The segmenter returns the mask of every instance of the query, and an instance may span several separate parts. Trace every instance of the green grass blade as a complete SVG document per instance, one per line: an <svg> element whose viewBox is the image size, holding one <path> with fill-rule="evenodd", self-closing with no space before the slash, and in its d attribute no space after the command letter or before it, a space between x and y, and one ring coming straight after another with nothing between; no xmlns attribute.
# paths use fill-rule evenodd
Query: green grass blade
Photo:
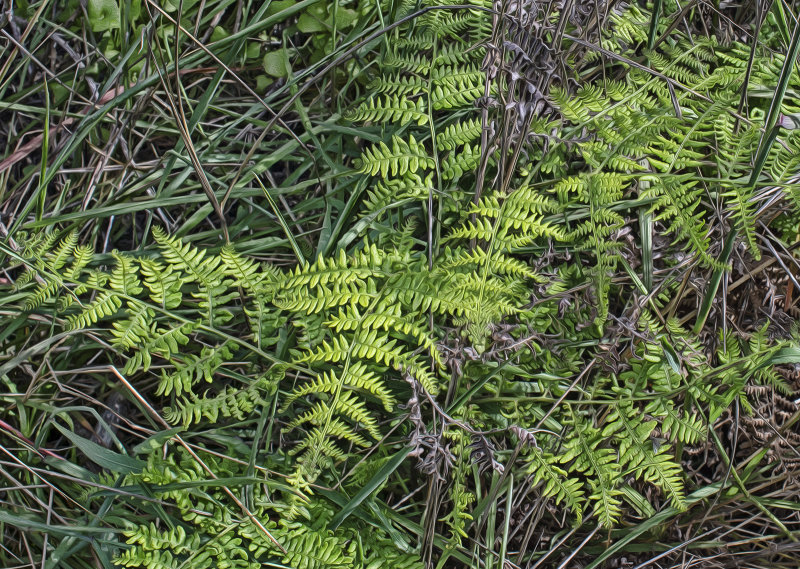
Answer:
<svg viewBox="0 0 800 569"><path fill-rule="evenodd" d="M390 475L401 465L412 449L407 447L397 453L382 466L355 496L346 504L342 508L331 520L328 525L329 529L334 530L341 525L344 520L353 513L356 508L387 480Z"/></svg>

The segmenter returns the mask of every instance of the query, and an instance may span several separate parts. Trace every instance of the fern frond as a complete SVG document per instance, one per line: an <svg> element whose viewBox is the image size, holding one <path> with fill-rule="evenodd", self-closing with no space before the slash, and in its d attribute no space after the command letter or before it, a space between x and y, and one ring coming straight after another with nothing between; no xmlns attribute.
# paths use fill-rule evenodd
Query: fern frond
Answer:
<svg viewBox="0 0 800 569"><path fill-rule="evenodd" d="M73 261L70 266L65 275L67 281L77 281L84 269L91 261L94 255L92 246L82 245L74 248L73 251Z"/></svg>
<svg viewBox="0 0 800 569"><path fill-rule="evenodd" d="M482 125L480 119L469 119L466 121L459 121L447 126L444 131L437 134L436 139L436 146L440 151L449 150L453 150L460 146L467 145L481 136L482 130Z"/></svg>
<svg viewBox="0 0 800 569"><path fill-rule="evenodd" d="M434 394L438 392L438 387L433 376L417 358L406 353L401 347L397 346L398 341L385 334L379 334L377 330L358 333L354 338L350 339L342 335L334 336L331 342L323 341L321 346L316 349L300 355L297 361L305 363L340 362L350 356L371 360L379 364L389 365L398 371L410 373L429 393Z"/></svg>
<svg viewBox="0 0 800 569"><path fill-rule="evenodd" d="M434 162L422 144L418 143L412 134L407 142L396 135L392 135L392 148L381 142L369 148L362 154L360 172L374 176L380 174L385 180L390 173L394 177L416 172L421 169L430 170L434 168Z"/></svg>
<svg viewBox="0 0 800 569"><path fill-rule="evenodd" d="M376 420L366 407L363 401L358 400L350 391L337 394L330 403L319 401L311 409L300 415L288 424L288 429L294 429L306 423L327 429L326 424L334 417L344 417L361 427L366 429L372 439L378 440L380 436ZM353 432L352 436L347 438L360 446L369 446L366 440Z"/></svg>
<svg viewBox="0 0 800 569"><path fill-rule="evenodd" d="M603 438L610 438L615 437L619 444L619 462L631 468L636 468L650 454L646 450L648 444L652 447L649 436L658 424L654 421L643 421L630 403L616 403L606 419L606 425L602 432Z"/></svg>
<svg viewBox="0 0 800 569"><path fill-rule="evenodd" d="M454 151L449 153L443 162L442 167L442 178L445 180L456 180L466 173L470 173L477 167L480 162L481 156L481 149L479 143L472 147L468 144L463 146L459 152Z"/></svg>
<svg viewBox="0 0 800 569"><path fill-rule="evenodd" d="M58 272L66 263L75 250L78 240L78 234L72 231L63 239L55 249L48 251L45 257L46 265L52 272Z"/></svg>
<svg viewBox="0 0 800 569"><path fill-rule="evenodd" d="M71 330L87 328L95 324L103 318L115 315L122 306L122 301L116 293L110 291L106 291L99 294L96 299L87 306L78 315L72 315L67 318L68 328Z"/></svg>
<svg viewBox="0 0 800 569"><path fill-rule="evenodd" d="M338 315L332 315L324 324L338 333L344 330L383 330L387 332L393 332L413 337L418 345L425 348L433 360L440 367L444 367L440 354L432 338L421 324L403 316L399 305L385 305L381 304L372 311L362 315L356 306L350 306L345 310L339 310Z"/></svg>
<svg viewBox="0 0 800 569"><path fill-rule="evenodd" d="M141 293L142 289L134 261L131 257L114 251L111 256L116 260L116 264L109 277L109 284L111 289L123 295L134 297Z"/></svg>
<svg viewBox="0 0 800 569"><path fill-rule="evenodd" d="M429 118L425 106L425 99L420 97L413 101L402 95L387 95L382 98L374 97L364 102L356 109L345 116L346 119L355 122L371 121L376 122L395 122L402 126L410 122L415 122L419 127L427 123Z"/></svg>
<svg viewBox="0 0 800 569"><path fill-rule="evenodd" d="M427 74L431 66L431 63L427 56L420 54L410 55L403 53L393 52L385 55L382 61L383 67L399 69L409 73L422 74Z"/></svg>
<svg viewBox="0 0 800 569"><path fill-rule="evenodd" d="M231 347L226 342L214 347L204 346L199 355L187 354L180 360L175 361L175 371L170 374L163 372L155 395L169 395L174 392L178 396L184 393L191 393L194 385L203 380L211 384L215 372L221 365L232 357Z"/></svg>
<svg viewBox="0 0 800 569"><path fill-rule="evenodd" d="M581 482L573 478L569 478L567 472L558 466L558 458L537 448L532 448L527 455L528 462L527 471L532 477L534 484L542 484L541 494L545 497L553 497L556 503L561 504L571 509L579 522L582 517L585 498Z"/></svg>
<svg viewBox="0 0 800 569"><path fill-rule="evenodd" d="M686 508L683 484L683 472L680 466L673 461L664 447L658 454L652 453L645 457L636 467L636 473L642 480L646 481L663 490L670 499L672 504L676 509L681 510Z"/></svg>
<svg viewBox="0 0 800 569"><path fill-rule="evenodd" d="M686 413L681 413L676 410L673 401L660 398L656 398L646 406L645 412L661 419L661 431L669 436L671 440L687 444L696 444L707 439L707 426L701 417Z"/></svg>
<svg viewBox="0 0 800 569"><path fill-rule="evenodd" d="M383 380L374 372L369 370L363 362L354 362L339 374L334 370L322 373L313 380L294 389L283 404L282 411L286 411L292 403L298 399L313 395L325 394L330 395L335 395L339 389L347 389L356 390L368 393L378 399L387 411L391 411L395 404L395 398L385 386Z"/></svg>
<svg viewBox="0 0 800 569"><path fill-rule="evenodd" d="M125 349L132 349L144 343L149 336L155 317L155 312L148 306L143 303L137 302L133 302L128 304L126 311L127 318L112 323L111 333L113 337L112 343L115 347Z"/></svg>
<svg viewBox="0 0 800 569"><path fill-rule="evenodd" d="M148 525L137 526L136 528L125 530L123 533L127 539L127 543L133 545L138 545L145 549L158 550L171 549L175 554L189 553L198 549L200 545L200 535L195 533L190 535L183 526L179 525L168 531L164 531L157 528L152 522Z"/></svg>
<svg viewBox="0 0 800 569"><path fill-rule="evenodd" d="M446 247L440 266L445 269L467 268L472 267L476 268L484 266L490 267L492 272L499 275L506 275L511 277L526 278L541 281L541 277L526 263L508 256L499 252L490 255L479 246L471 250L460 250L453 251Z"/></svg>
<svg viewBox="0 0 800 569"><path fill-rule="evenodd" d="M427 92L427 86L425 81L417 76L408 76L400 74L389 74L378 77L368 85L369 92L401 96L405 95L412 96L422 94Z"/></svg>
<svg viewBox="0 0 800 569"><path fill-rule="evenodd" d="M623 495L623 492L610 486L604 480L595 480L591 482L590 493L588 500L594 507L594 512L601 526L609 529L617 525L622 516L622 501L619 497Z"/></svg>
<svg viewBox="0 0 800 569"><path fill-rule="evenodd" d="M382 274L383 265L388 259L387 254L373 245L369 245L349 258L343 248L339 250L338 254L327 259L322 255L312 264L306 262L304 266L297 268L278 281L281 292L288 291L304 286L315 288L331 284L364 286L368 278Z"/></svg>
<svg viewBox="0 0 800 569"><path fill-rule="evenodd" d="M476 61L481 61L485 54L485 47L479 46L464 51L462 46L443 44L437 53L433 64L440 66L453 66L463 64L467 64Z"/></svg>
<svg viewBox="0 0 800 569"><path fill-rule="evenodd" d="M32 310L37 308L43 304L52 300L55 298L62 286L60 281L53 279L44 279L43 277L44 282L38 284L36 288L33 292L26 295L25 306L25 310ZM30 272L32 278L37 272Z"/></svg>
<svg viewBox="0 0 800 569"><path fill-rule="evenodd" d="M306 531L290 534L283 545L287 552L282 559L283 564L296 569L346 569L353 566L353 555L339 540L327 532Z"/></svg>
<svg viewBox="0 0 800 569"><path fill-rule="evenodd" d="M418 201L425 200L434 192L432 172L424 180L416 174L408 174L403 177L378 182L373 188L368 191L364 204L364 210L361 217L373 216L375 220L385 211L390 208L397 207L410 200Z"/></svg>
<svg viewBox="0 0 800 569"><path fill-rule="evenodd" d="M140 547L135 547L125 551L114 559L114 563L126 567L144 567L147 569L176 569L183 561L175 559L172 553L168 550L145 550Z"/></svg>
<svg viewBox="0 0 800 569"><path fill-rule="evenodd" d="M153 236L161 248L164 259L177 270L185 274L180 278L184 283L191 282L196 283L198 289L189 293L195 298L199 299L199 305L212 328L215 321L219 324L228 320L233 316L227 311L218 308L236 296L237 292L231 292L224 294L230 287L230 280L225 278L220 256L207 256L206 252L183 242L178 238L168 236L161 228L153 227Z"/></svg>
<svg viewBox="0 0 800 569"><path fill-rule="evenodd" d="M183 297L181 291L182 284L179 273L175 269L173 265L165 265L156 261L144 258L139 260L142 275L144 276L144 285L148 289L151 300L164 309L173 309L177 307L181 304Z"/></svg>
<svg viewBox="0 0 800 569"><path fill-rule="evenodd" d="M154 238L161 248L164 259L175 269L185 272L190 280L213 289L214 283L210 280L217 276L217 268L220 262L218 257L207 257L205 251L184 243L178 238L170 236L161 228L156 226L152 230Z"/></svg>
<svg viewBox="0 0 800 569"><path fill-rule="evenodd" d="M324 310L339 306L349 304L367 307L377 294L377 289L373 279L367 279L363 284L355 283L341 285L336 283L332 289L321 285L315 287L313 295L306 287L302 287L289 294L273 300L273 304L283 310L295 312L303 312L308 315L322 312Z"/></svg>
<svg viewBox="0 0 800 569"><path fill-rule="evenodd" d="M168 328L159 328L156 322L152 322L147 334L136 347L136 351L127 361L124 370L125 374L131 374L137 371L146 371L151 367L153 355L158 355L165 359L170 359L172 355L180 352L181 347L189 343L189 335L198 327L200 323L188 323ZM139 329L134 332L139 335Z"/></svg>
<svg viewBox="0 0 800 569"><path fill-rule="evenodd" d="M431 93L431 104L434 110L452 109L469 106L473 105L475 101L484 95L484 78L482 74L478 77L472 77L468 75L464 75L458 80L452 81L442 81L434 84Z"/></svg>
<svg viewBox="0 0 800 569"><path fill-rule="evenodd" d="M265 296L272 291L278 279L278 272L273 268L241 256L232 246L228 245L222 248L220 252L220 258L226 269L226 274L233 279L232 286L240 286L248 293L257 297Z"/></svg>
<svg viewBox="0 0 800 569"><path fill-rule="evenodd" d="M236 389L229 386L215 396L200 398L190 392L189 399L183 398L179 399L174 407L165 407L164 416L167 421L173 424L178 424L188 427L194 423L198 423L204 418L213 424L217 423L220 416L227 418L231 417L241 421L245 419L257 407L266 403L258 391L269 388L269 382L263 376L244 389Z"/></svg>

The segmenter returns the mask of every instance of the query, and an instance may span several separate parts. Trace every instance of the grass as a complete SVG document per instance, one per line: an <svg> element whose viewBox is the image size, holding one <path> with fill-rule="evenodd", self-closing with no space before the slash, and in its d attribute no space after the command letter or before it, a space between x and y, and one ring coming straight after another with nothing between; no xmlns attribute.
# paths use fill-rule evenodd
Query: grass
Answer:
<svg viewBox="0 0 800 569"><path fill-rule="evenodd" d="M131 381L120 370L121 354L99 327L68 331L54 309L24 305L21 243L34 232L63 238L72 232L97 252L93 267L109 267L116 249L159 258L151 231L156 225L202 250L217 253L228 243L249 257L285 270L359 245L362 239L401 233L403 213L426 221L408 240L432 259L445 247L441 239L458 213L433 197L443 195L439 156L436 160L438 186L427 201L384 217L359 217L360 205L375 181L356 175L364 148L387 138L387 126L351 124L341 118L371 91L364 78L418 18L438 11L430 7L403 17L400 2L304 1L158 3L153 0L79 3L20 3L0 17L0 301L0 563L5 567L114 567L131 524L157 522L163 532L185 526L169 497L143 483L129 484L123 475L143 470L149 451L173 441L201 466L196 482L177 481L175 487L214 503L217 489L230 499L225 511L254 521L272 539L273 525L254 516L261 484L274 496L295 494L281 433L291 418L281 411L277 390L256 414L184 429L167 422L156 389L159 373L139 374ZM607 530L591 518L576 526L516 465L524 447L499 445L488 453L508 468L503 472L470 465L464 484L475 494L460 547L452 547L445 516L452 482L411 469L404 422L415 408L384 418L382 443L354 457L372 468L367 476L355 466L336 473L337 483L312 486L331 505L330 532L358 523L386 533L398 550L414 551L430 567L732 567L796 567L800 521L797 503L798 412L790 394L765 394L752 388L750 410L736 396L713 421L708 442L674 450L690 484L684 510L627 483L624 526ZM741 245L739 227L723 223L715 179L698 178L709 186L702 206L716 213L710 249L720 265L708 268L693 258L668 266L664 262L672 237L650 212L648 199L628 194L607 207L626 216L634 254L608 277L615 287L636 289L636 300L615 299L618 316L637 302L653 307L668 276L678 284L662 313L692 325L703 352L716 352L719 328L730 326L729 314L748 314L735 322L746 339L765 321L796 317L797 223L777 208L760 211L757 247L766 260L756 263ZM422 403L441 423L488 407L496 417L508 402L535 406L534 428L568 434L553 413L578 402L592 408L608 405L608 392L595 392L592 381L630 366L637 329L620 316L595 338L504 338L499 326L491 342L536 343L588 354L567 378L525 368L518 355L490 362L464 386L454 380L442 399ZM773 7L768 24L787 57L768 107L758 151L730 169L744 168L759 206L781 187L763 177L770 153L786 141L781 126L800 42L787 5ZM657 1L645 33L652 47L688 25L692 34L735 33L756 53L762 24L726 8L709 15L704 7L671 7ZM664 80L643 55L635 61L598 44L598 38L565 34L563 44L598 56L576 71L577 84L604 74L626 74L625 64ZM203 330L290 368L294 381L309 368L292 368L292 337L274 352L237 335L245 331L244 319L230 328L203 324ZM430 311L431 330L459 367L481 359L457 326L435 324ZM508 147L507 170L497 183L508 187L526 151L509 119L496 125ZM796 391L798 355L786 347L770 360ZM566 308L591 301L585 282L560 293ZM614 333L630 341L607 361L594 356ZM670 78L671 102L679 111L686 97L703 97ZM594 208L575 207L557 215L573 226L592 217ZM230 385L250 380L235 360L220 373ZM680 369L676 338L664 339L665 358ZM532 264L549 253L542 242L525 250ZM163 314L190 323L194 315L164 308ZM748 110L747 81L736 114ZM415 428L437 430L440 424L420 419ZM586 6L588 15L602 21L600 5ZM550 381L555 389L536 392L535 383ZM242 471L214 470L226 460ZM439 132L430 109L431 140ZM471 200L478 184L460 189ZM278 555L268 566L291 566ZM588 254L575 248L566 252L580 259ZM577 140L586 125L572 126ZM153 371L172 369L161 361ZM755 38L743 33L753 23Z"/></svg>

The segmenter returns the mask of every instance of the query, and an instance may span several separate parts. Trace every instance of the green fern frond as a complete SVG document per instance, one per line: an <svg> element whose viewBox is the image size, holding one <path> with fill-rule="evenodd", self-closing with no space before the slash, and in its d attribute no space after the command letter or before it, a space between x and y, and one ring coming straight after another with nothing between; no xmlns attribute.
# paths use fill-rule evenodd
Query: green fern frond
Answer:
<svg viewBox="0 0 800 569"><path fill-rule="evenodd" d="M232 277L232 286L240 286L248 293L257 297L265 296L272 292L278 279L278 272L273 268L244 257L235 251L231 245L225 245L220 252L220 259L227 270L226 275Z"/></svg>
<svg viewBox="0 0 800 569"><path fill-rule="evenodd" d="M116 260L116 264L109 277L109 282L111 289L125 296L134 297L138 295L142 292L138 272L135 267L134 259L118 252L114 251L111 256Z"/></svg>
<svg viewBox="0 0 800 569"><path fill-rule="evenodd" d="M435 363L440 367L445 367L433 340L420 322L416 322L402 315L400 305L380 305L370 312L362 315L356 306L350 306L345 310L339 310L338 315L333 315L325 322L326 326L338 333L344 330L382 330L388 332L392 332L413 337L417 345L425 348Z"/></svg>
<svg viewBox="0 0 800 569"><path fill-rule="evenodd" d="M620 478L620 467L616 453L613 449L602 446L606 440L598 429L581 425L577 420L577 424L572 435L564 444L564 451L560 458L562 464L572 463L570 469L582 473L588 477L595 478L611 485Z"/></svg>
<svg viewBox="0 0 800 569"><path fill-rule="evenodd" d="M169 374L163 372L155 395L169 395L174 392L178 396L184 393L192 393L192 387L203 380L209 383L213 382L214 374L221 365L232 357L231 347L227 342L213 347L207 346L203 347L199 355L187 354L180 361L175 359L175 371Z"/></svg>
<svg viewBox="0 0 800 569"><path fill-rule="evenodd" d="M94 301L93 301L78 314L69 316L67 319L69 329L71 330L87 328L97 323L104 318L114 316L122 306L122 301L116 293L109 291L105 291L100 293Z"/></svg>
<svg viewBox="0 0 800 569"><path fill-rule="evenodd" d="M199 300L199 306L212 328L215 321L219 324L229 320L232 316L229 312L219 307L236 296L237 292L231 292L224 294L229 288L231 283L225 276L220 256L211 256L205 251L184 243L179 238L168 236L161 228L153 227L153 237L159 245L164 259L177 270L185 273L180 279L185 283L193 283L197 284L197 290L190 292L191 296Z"/></svg>
<svg viewBox="0 0 800 569"><path fill-rule="evenodd" d="M438 150L442 151L449 150L453 150L460 146L467 145L481 136L482 130L482 122L478 119L469 119L466 121L459 121L447 126L444 130L436 135L436 145Z"/></svg>
<svg viewBox="0 0 800 569"><path fill-rule="evenodd" d="M236 389L229 386L215 396L200 398L190 392L189 399L183 398L179 399L174 407L165 407L164 416L168 422L186 427L205 419L213 424L217 422L220 416L240 420L244 420L256 407L263 406L265 402L259 391L269 389L269 381L263 376L244 389Z"/></svg>
<svg viewBox="0 0 800 569"><path fill-rule="evenodd" d="M132 349L144 343L150 335L151 329L153 325L155 317L155 313L150 307L143 303L137 302L128 303L126 318L112 323L111 333L113 337L112 343L115 347L123 349Z"/></svg>
<svg viewBox="0 0 800 569"><path fill-rule="evenodd" d="M388 258L385 252L377 249L374 245L369 245L354 255L349 257L343 249L339 250L338 254L327 259L321 255L313 264L306 262L304 266L296 268L278 281L281 293L305 286L312 288L331 284L363 286L369 277L381 274L383 265Z"/></svg>
<svg viewBox="0 0 800 569"><path fill-rule="evenodd" d="M456 66L482 60L485 54L485 48L481 46L477 46L468 50L464 50L461 46L443 44L437 53L434 62L437 66Z"/></svg>
<svg viewBox="0 0 800 569"><path fill-rule="evenodd" d="M422 94L427 92L427 85L425 81L417 76L408 76L400 74L387 74L378 77L368 85L368 90L375 93L400 96L413 96Z"/></svg>
<svg viewBox="0 0 800 569"><path fill-rule="evenodd" d="M347 389L356 390L370 394L380 401L385 410L391 411L395 404L395 398L385 386L382 378L372 371L362 362L354 362L339 374L334 370L322 373L313 380L294 389L283 403L282 411L286 411L296 400L311 395L317 395L321 394L334 395L341 389Z"/></svg>
<svg viewBox="0 0 800 569"><path fill-rule="evenodd" d="M594 506L594 513L602 527L609 529L617 525L622 517L622 501L619 497L623 495L623 492L610 486L601 479L591 481L590 488L590 494L587 501Z"/></svg>
<svg viewBox="0 0 800 569"><path fill-rule="evenodd" d="M353 553L343 545L341 541L328 532L305 531L288 535L284 542L284 547L287 552L282 558L282 562L288 566L297 569L348 569L353 567Z"/></svg>
<svg viewBox="0 0 800 569"><path fill-rule="evenodd" d="M94 255L93 248L88 245L81 245L74 248L72 253L73 255L73 261L65 275L67 281L77 281L80 277L84 269L91 261Z"/></svg>
<svg viewBox="0 0 800 569"><path fill-rule="evenodd" d="M409 173L414 173L421 169L426 170L434 169L434 162L423 145L417 142L413 135L409 136L408 143L396 135L392 135L392 148L381 142L369 148L362 154L360 172L374 176L380 174L382 178L386 179L390 172L393 177L403 176Z"/></svg>
<svg viewBox="0 0 800 569"><path fill-rule="evenodd" d="M431 95L431 104L434 110L441 110L465 107L473 105L475 101L484 95L484 87L483 76L473 78L468 75L464 75L461 79L453 81L441 81L432 85Z"/></svg>
<svg viewBox="0 0 800 569"><path fill-rule="evenodd" d="M181 304L183 297L181 291L182 282L179 274L172 265L166 265L150 259L139 259L144 285L148 289L150 298L155 304L165 309L173 309L177 307Z"/></svg>
<svg viewBox="0 0 800 569"><path fill-rule="evenodd" d="M663 490L670 499L673 506L679 510L686 509L683 479L683 471L680 466L673 461L665 447L660 452L648 454L636 467L637 476Z"/></svg>
<svg viewBox="0 0 800 569"><path fill-rule="evenodd" d="M140 546L145 549L158 550L171 549L175 554L188 553L198 550L201 540L199 534L189 534L183 526L179 525L168 531L164 531L158 528L152 522L148 525L144 525L131 529L125 530L123 533L127 539L128 544Z"/></svg>
<svg viewBox="0 0 800 569"><path fill-rule="evenodd" d="M619 444L619 459L620 463L630 468L637 468L647 455L653 453L647 451L648 444L651 448L650 435L658 424L654 421L643 421L631 404L619 402L612 406L610 413L606 419L606 425L602 432L604 438L610 438L615 437Z"/></svg>
<svg viewBox="0 0 800 569"><path fill-rule="evenodd" d="M43 282L38 284L36 288L33 292L26 295L25 306L25 310L32 310L37 308L43 304L52 300L55 298L62 286L58 280L53 279L49 280L42 278ZM38 273L31 272L31 279Z"/></svg>
<svg viewBox="0 0 800 569"><path fill-rule="evenodd" d="M176 569L182 563L180 559L175 559L172 553L168 550L145 550L139 547L135 547L127 550L114 559L114 563L126 567L144 567L147 569Z"/></svg>
<svg viewBox="0 0 800 569"><path fill-rule="evenodd" d="M205 251L184 243L178 238L170 236L159 227L154 227L152 231L154 238L161 248L164 259L175 269L186 273L189 281L195 282L209 288L213 288L215 283L210 280L218 275L217 270L221 260L217 257L207 257Z"/></svg>
<svg viewBox="0 0 800 569"><path fill-rule="evenodd" d="M418 312L430 311L448 314L462 314L464 307L444 294L443 290L449 285L448 277L420 271L411 270L407 272L399 272L391 276L384 286L384 302L388 304L400 302L411 310Z"/></svg>
<svg viewBox="0 0 800 569"><path fill-rule="evenodd" d="M52 251L48 251L45 257L46 265L52 272L58 272L64 266L75 250L78 242L78 235L74 232L70 232Z"/></svg>
<svg viewBox="0 0 800 569"><path fill-rule="evenodd" d="M350 391L337 394L332 400L332 403L318 402L310 409L297 417L289 423L288 429L294 429L306 423L327 429L326 425L333 417L349 419L353 423L365 429L373 440L378 440L380 436L376 420L366 407L363 401L358 400ZM369 446L368 442L353 431L352 436L347 438L360 446Z"/></svg>
<svg viewBox="0 0 800 569"><path fill-rule="evenodd" d="M356 109L345 116L346 119L355 122L371 121L376 122L395 122L402 126L410 122L415 122L419 126L427 124L429 117L425 107L425 99L420 97L413 101L402 95L385 95L382 99L378 97L371 98L364 102Z"/></svg>
<svg viewBox="0 0 800 569"><path fill-rule="evenodd" d="M341 285L337 283L331 288L320 285L314 288L313 292L304 287L295 290L290 294L274 299L273 304L283 310L294 312L302 312L307 315L319 313L325 310L346 304L359 305L365 307L369 305L378 293L374 279L367 279L364 284L354 283Z"/></svg>
<svg viewBox="0 0 800 569"><path fill-rule="evenodd" d="M376 221L383 212L391 208L398 207L408 201L419 201L426 200L434 192L433 179L433 173L430 173L424 180L416 174L408 174L403 177L378 182L374 187L367 192L367 197L364 202L364 210L361 215L365 217L372 216Z"/></svg>
<svg viewBox="0 0 800 569"><path fill-rule="evenodd" d="M420 383L425 390L432 394L436 394L438 390L435 378L416 357L408 354L399 346L397 339L390 339L387 334L381 334L376 330L359 332L352 340L343 335L334 336L331 342L323 341L321 346L304 354L299 355L297 361L304 363L342 362L349 357L354 357L371 360L378 364L388 365L401 372L408 372Z"/></svg>
<svg viewBox="0 0 800 569"><path fill-rule="evenodd" d="M160 328L155 322L150 325L147 334L137 346L133 355L129 357L124 369L125 374L131 374L139 370L146 371L152 366L152 356L157 355L165 359L170 359L172 355L180 352L181 347L189 343L189 335L198 327L200 323L188 323L168 328ZM139 335L139 329L134 332Z"/></svg>
<svg viewBox="0 0 800 569"><path fill-rule="evenodd" d="M479 144L472 146L466 144L458 152L454 151L449 153L441 165L442 177L445 180L457 180L466 173L473 172L480 162L481 158L481 149Z"/></svg>
<svg viewBox="0 0 800 569"><path fill-rule="evenodd" d="M676 410L673 401L657 398L647 405L645 412L661 419L661 431L669 436L671 440L687 444L696 444L707 439L707 426L701 417L686 413L681 413Z"/></svg>
<svg viewBox="0 0 800 569"><path fill-rule="evenodd" d="M542 278L526 263L498 252L489 255L480 245L471 250L460 250L453 251L446 247L440 266L445 269L451 269L476 268L485 266L490 267L492 272L499 275L506 275L512 277L532 279L541 282Z"/></svg>
<svg viewBox="0 0 800 569"><path fill-rule="evenodd" d="M541 494L545 497L552 497L557 504L561 504L569 508L574 514L577 521L581 521L583 514L583 506L585 502L585 494L580 481L573 478L569 478L567 472L558 466L558 458L537 448L532 448L526 456L528 460L527 471L532 477L533 484L542 484Z"/></svg>
<svg viewBox="0 0 800 569"><path fill-rule="evenodd" d="M409 55L404 53L393 52L385 55L382 61L382 67L398 69L409 73L422 74L427 74L431 66L431 63L428 57L422 54Z"/></svg>

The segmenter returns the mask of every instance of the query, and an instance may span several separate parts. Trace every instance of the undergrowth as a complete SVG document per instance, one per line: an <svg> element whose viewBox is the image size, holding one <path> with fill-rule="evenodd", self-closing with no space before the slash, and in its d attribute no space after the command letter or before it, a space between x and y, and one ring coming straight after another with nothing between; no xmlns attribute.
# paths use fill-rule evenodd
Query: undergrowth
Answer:
<svg viewBox="0 0 800 569"><path fill-rule="evenodd" d="M55 107L89 96L64 80L37 79L47 94L43 112L29 109L24 64L0 68L3 113L31 113L23 131L45 122L42 150L8 151L3 166L3 286L0 367L5 488L1 558L6 566L127 567L566 567L574 558L587 568L680 555L702 535L701 548L770 555L745 523L734 529L737 508L750 512L778 537L793 540L797 509L774 493L794 485L798 334L791 324L798 208L797 165L795 43L773 10L755 42L694 33L649 5L612 6L601 24L584 5L565 12L524 2L273 2L231 13L226 6L90 3L85 27L104 62L117 62L107 101L51 123ZM77 38L74 20L37 15L36 37ZM179 77L190 72L214 74L194 85ZM142 115L148 97L162 105L157 114ZM150 38L147 55L140 55L134 37ZM78 150L94 152L90 167L82 166Z"/></svg>

